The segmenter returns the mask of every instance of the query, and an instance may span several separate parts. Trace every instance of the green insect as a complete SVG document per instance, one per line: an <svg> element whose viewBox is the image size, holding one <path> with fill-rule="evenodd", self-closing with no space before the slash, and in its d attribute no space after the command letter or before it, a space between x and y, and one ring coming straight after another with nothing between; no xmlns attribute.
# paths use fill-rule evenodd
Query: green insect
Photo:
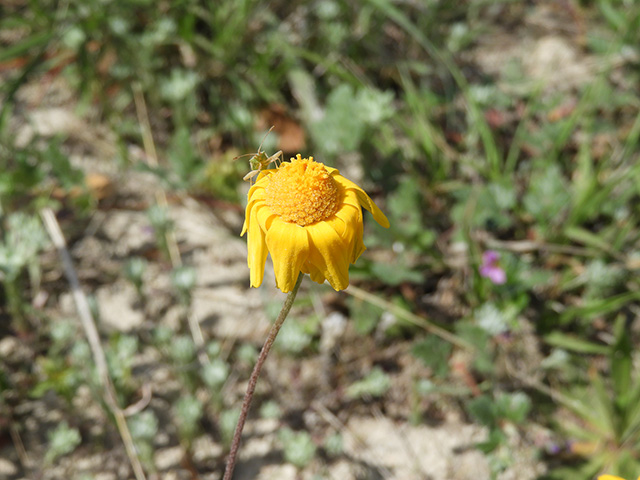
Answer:
<svg viewBox="0 0 640 480"><path fill-rule="evenodd" d="M249 163L251 170L248 174L243 177L243 180L250 181L264 169L274 162L282 161L283 152L280 150L273 155L269 156L261 149L264 141L274 127L272 126L265 135L256 153L248 153L234 158L234 160L247 156L251 156Z"/></svg>

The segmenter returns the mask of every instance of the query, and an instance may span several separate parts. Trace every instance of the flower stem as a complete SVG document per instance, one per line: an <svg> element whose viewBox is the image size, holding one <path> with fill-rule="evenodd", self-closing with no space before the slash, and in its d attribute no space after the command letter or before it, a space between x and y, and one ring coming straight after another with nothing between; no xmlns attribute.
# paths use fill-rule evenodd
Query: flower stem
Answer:
<svg viewBox="0 0 640 480"><path fill-rule="evenodd" d="M298 277L295 285L289 293L277 318L271 328L260 353L249 380L249 383L244 397L240 415L235 430L227 462L223 480L231 480L237 459L237 454L240 446L241 436L248 413L250 408L258 378L264 363L280 329L284 322L292 306L302 280L304 274L300 273Z"/></svg>

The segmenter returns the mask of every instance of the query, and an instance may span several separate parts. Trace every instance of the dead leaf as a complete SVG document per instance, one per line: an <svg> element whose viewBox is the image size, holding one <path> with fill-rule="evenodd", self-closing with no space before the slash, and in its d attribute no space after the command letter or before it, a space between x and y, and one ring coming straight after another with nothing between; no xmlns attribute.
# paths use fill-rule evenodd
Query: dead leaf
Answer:
<svg viewBox="0 0 640 480"><path fill-rule="evenodd" d="M284 106L277 104L272 104L266 109L260 112L260 120L258 123L258 128L263 129L267 129L274 125L274 132L279 135L278 148L286 153L298 153L303 151L306 145L304 130L297 121L289 116Z"/></svg>
<svg viewBox="0 0 640 480"><path fill-rule="evenodd" d="M567 117L572 114L576 107L576 103L575 99L571 99L573 100L568 101L552 110L548 113L547 117L550 122L556 122Z"/></svg>
<svg viewBox="0 0 640 480"><path fill-rule="evenodd" d="M88 173L85 178L85 182L91 196L97 200L101 200L109 196L113 193L113 184L110 178L105 175L97 173Z"/></svg>

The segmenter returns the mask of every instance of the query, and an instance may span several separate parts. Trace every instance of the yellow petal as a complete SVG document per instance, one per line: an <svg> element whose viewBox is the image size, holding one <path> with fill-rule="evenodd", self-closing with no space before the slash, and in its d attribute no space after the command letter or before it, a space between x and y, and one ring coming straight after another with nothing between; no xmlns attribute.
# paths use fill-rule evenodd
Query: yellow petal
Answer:
<svg viewBox="0 0 640 480"><path fill-rule="evenodd" d="M260 204L255 207L257 210L257 221L261 228L266 232L270 229L273 220L276 216L266 205Z"/></svg>
<svg viewBox="0 0 640 480"><path fill-rule="evenodd" d="M333 168L323 164L324 166L324 167L330 175L339 175L339 170L335 168Z"/></svg>
<svg viewBox="0 0 640 480"><path fill-rule="evenodd" d="M242 237L246 233L250 226L250 218L252 207L252 206L249 202L245 208L245 218L240 236Z"/></svg>
<svg viewBox="0 0 640 480"><path fill-rule="evenodd" d="M332 227L326 222L318 222L305 227L309 235L310 240L309 261L329 282L335 290L341 290L346 288L349 283L349 277L348 272L350 251L347 249L344 241Z"/></svg>
<svg viewBox="0 0 640 480"><path fill-rule="evenodd" d="M252 203L253 201L260 200L264 200L265 196L265 190L263 186L259 185L255 184L257 185L252 186L247 194L248 204Z"/></svg>
<svg viewBox="0 0 640 480"><path fill-rule="evenodd" d="M316 267L308 260L303 265L301 269L302 272L310 275L311 280L317 283L322 284L324 283L326 279L322 272Z"/></svg>
<svg viewBox="0 0 640 480"><path fill-rule="evenodd" d="M243 236L245 234L249 227L248 219L250 219L250 212L257 202L264 201L264 188L258 187L255 185L251 187L248 193L248 201L247 205L245 209L245 222L244 220L242 231L240 236Z"/></svg>
<svg viewBox="0 0 640 480"><path fill-rule="evenodd" d="M257 208L252 208L249 213L248 242L248 264L250 271L250 285L253 287L259 287L263 280L265 264L268 252L265 240L265 233L260 227L257 218Z"/></svg>
<svg viewBox="0 0 640 480"><path fill-rule="evenodd" d="M389 228L390 224L387 218L384 214L371 199L364 190L354 183L340 175L333 175L333 178L344 188L355 192L361 206L368 210L373 216L377 223L378 223L385 228Z"/></svg>
<svg viewBox="0 0 640 480"><path fill-rule="evenodd" d="M363 253L366 248L363 242L363 230L362 211L360 206L355 207L349 204L346 204L334 215L344 223L345 227L344 231L341 235L344 239L350 254L350 262L354 264L358 257ZM333 227L340 234L337 225Z"/></svg>
<svg viewBox="0 0 640 480"><path fill-rule="evenodd" d="M342 199L342 203L350 205L360 210L362 209L362 207L358 198L354 190L350 189L344 189L344 194Z"/></svg>
<svg viewBox="0 0 640 480"><path fill-rule="evenodd" d="M330 217L323 222L327 223L337 233L339 237L346 241L344 242L348 244L351 237L353 233L348 230L351 225L348 219L348 215L346 216L347 220L338 217L337 213L341 211L339 210L335 215ZM344 204L341 209L345 208Z"/></svg>
<svg viewBox="0 0 640 480"><path fill-rule="evenodd" d="M606 475L600 475L597 480L625 480L622 478L617 476L605 474Z"/></svg>
<svg viewBox="0 0 640 480"><path fill-rule="evenodd" d="M356 193L360 202L362 206L366 209L372 214L375 221L380 225L385 228L389 228L390 224L386 216L377 206L363 190L357 190Z"/></svg>
<svg viewBox="0 0 640 480"><path fill-rule="evenodd" d="M363 243L363 222L362 207L354 190L349 189L344 191L343 206L335 215L344 220L355 233L352 254L352 264L363 253L366 248Z"/></svg>
<svg viewBox="0 0 640 480"><path fill-rule="evenodd" d="M264 188L266 186L266 182L269 182L268 177L276 171L276 169L264 169L262 170L261 170L256 179L256 183L254 184L252 188L255 187L260 186Z"/></svg>
<svg viewBox="0 0 640 480"><path fill-rule="evenodd" d="M309 244L306 229L295 224L284 222L276 215L272 220L266 235L266 243L271 255L274 266L277 287L285 293L291 291L294 287L302 266L307 259L309 254Z"/></svg>

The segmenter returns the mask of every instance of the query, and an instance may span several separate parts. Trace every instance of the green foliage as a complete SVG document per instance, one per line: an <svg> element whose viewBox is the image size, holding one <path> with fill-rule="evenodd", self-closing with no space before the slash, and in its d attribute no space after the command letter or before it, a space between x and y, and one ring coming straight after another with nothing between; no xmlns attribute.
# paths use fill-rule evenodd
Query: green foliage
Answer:
<svg viewBox="0 0 640 480"><path fill-rule="evenodd" d="M128 422L131 433L134 439L139 440L143 440L149 442L153 441L158 431L158 419L152 411L147 410L131 417Z"/></svg>
<svg viewBox="0 0 640 480"><path fill-rule="evenodd" d="M433 231L427 227L422 206L424 201L423 194L423 188L416 177L406 177L401 179L397 189L388 199L388 213L395 242L401 242L409 248L421 252L427 251L433 245L435 238ZM417 281L415 276L409 280Z"/></svg>
<svg viewBox="0 0 640 480"><path fill-rule="evenodd" d="M220 157L207 163L202 176L199 180L198 185L202 190L209 192L216 197L227 201L234 202L240 201L240 197L238 185L238 179L243 177L248 171L246 164L239 159L234 161L234 153L230 152Z"/></svg>
<svg viewBox="0 0 640 480"><path fill-rule="evenodd" d="M229 374L229 365L220 359L214 359L209 363L204 365L201 373L204 383L213 391L217 391L223 384L226 380Z"/></svg>
<svg viewBox="0 0 640 480"><path fill-rule="evenodd" d="M2 127L0 119L0 171L4 172L0 179L0 214L6 209L7 213L25 206L40 207L47 204L56 204L50 197L52 191L68 194L74 192L64 200L70 205L78 208L81 214L93 204L88 196L84 182L84 173L78 167L73 165L68 155L64 149L63 138L59 137L48 139L45 143L46 147L39 146L40 138L36 137L28 145L19 147L15 145L16 140L15 136L10 136L4 140Z"/></svg>
<svg viewBox="0 0 640 480"><path fill-rule="evenodd" d="M311 344L312 338L312 334L308 330L303 323L294 318L290 318L283 325L276 340L276 345L282 350L293 353L300 353Z"/></svg>
<svg viewBox="0 0 640 480"><path fill-rule="evenodd" d="M111 340L109 349L105 352L110 375L120 394L127 399L137 386L134 376L132 371L136 354L139 348L139 341L137 337L130 335L114 335Z"/></svg>
<svg viewBox="0 0 640 480"><path fill-rule="evenodd" d="M71 364L62 356L57 355L49 358L45 357L39 357L36 363L41 373L41 377L39 381L30 392L31 396L35 398L40 398L48 392L53 391L69 402L74 398L77 389L86 379L78 369L77 365Z"/></svg>
<svg viewBox="0 0 640 480"><path fill-rule="evenodd" d="M127 279L132 282L136 290L138 297L143 298L143 276L147 266L147 261L143 258L139 257L135 257L130 259L125 263L124 268L124 273Z"/></svg>
<svg viewBox="0 0 640 480"><path fill-rule="evenodd" d="M638 371L633 365L633 351L628 329L624 317L619 317L614 326L614 343L609 347L608 358L609 378L605 378L596 370L591 370L588 383L569 389L564 406L574 414L562 422L563 427L574 440L588 446L588 456L582 466L593 474L606 468L609 473L626 477L633 477L640 469L640 463L637 459L640 452L640 386L638 382Z"/></svg>
<svg viewBox="0 0 640 480"><path fill-rule="evenodd" d="M343 83L331 91L327 97L324 115L318 120L309 122L309 129L317 149L325 156L331 158L343 153L356 151L360 147L368 128L373 128L393 115L392 103L394 94L388 92L380 92L374 89L363 88L356 91L349 85Z"/></svg>
<svg viewBox="0 0 640 480"><path fill-rule="evenodd" d="M246 343L241 345L240 345L237 351L237 358L240 363L247 365L253 365L257 359L258 353L252 345Z"/></svg>
<svg viewBox="0 0 640 480"><path fill-rule="evenodd" d="M189 445L200 431L200 420L203 414L203 405L194 395L182 395L177 401L175 407L175 415L181 439Z"/></svg>
<svg viewBox="0 0 640 480"><path fill-rule="evenodd" d="M529 187L523 199L523 205L526 211L530 214L537 220L537 224L546 229L550 227L558 227L566 217L570 198L569 193L561 171L558 165L554 163L547 163L546 165L542 164L532 172Z"/></svg>
<svg viewBox="0 0 640 480"><path fill-rule="evenodd" d="M283 428L278 433L279 439L283 446L283 451L285 460L299 468L303 468L308 465L310 461L314 458L316 451L316 446L313 442L310 435L304 431L295 432L288 428Z"/></svg>
<svg viewBox="0 0 640 480"><path fill-rule="evenodd" d="M186 365L194 361L196 353L196 348L192 339L185 335L181 335L172 339L170 346L170 354L173 360L179 365Z"/></svg>
<svg viewBox="0 0 640 480"><path fill-rule="evenodd" d="M413 355L421 360L427 367L431 368L434 376L439 377L444 377L449 373L448 358L452 349L452 345L435 336L430 336L421 341L414 343L411 350Z"/></svg>
<svg viewBox="0 0 640 480"><path fill-rule="evenodd" d="M152 411L146 410L129 418L127 422L139 456L144 466L151 471L155 471L154 458L154 444L159 428L158 418Z"/></svg>
<svg viewBox="0 0 640 480"><path fill-rule="evenodd" d="M0 221L4 221L0 229L0 276L10 312L15 320L19 323L18 327L24 328L24 319L29 306L23 293L24 289L21 280L21 276L27 269L32 283L38 283L40 275L40 267L37 254L48 244L48 240L38 217L19 212L10 214L3 218L0 203Z"/></svg>
<svg viewBox="0 0 640 480"><path fill-rule="evenodd" d="M527 395L522 392L517 392L513 394L501 394L494 398L484 395L471 400L468 404L469 413L482 424L493 430L501 427L500 422L504 420L516 424L520 424L525 421L531 408L531 401Z"/></svg>
<svg viewBox="0 0 640 480"><path fill-rule="evenodd" d="M260 410L260 416L263 418L271 418L276 419L280 418L282 414L282 410L280 406L274 401L267 401L261 405Z"/></svg>
<svg viewBox="0 0 640 480"><path fill-rule="evenodd" d="M195 184L197 179L202 175L205 165L195 149L191 139L190 132L186 126L180 126L174 134L168 147L168 160L171 171L176 177L176 187L187 188Z"/></svg>
<svg viewBox="0 0 640 480"><path fill-rule="evenodd" d="M358 334L363 335L369 334L375 329L379 322L381 314L380 308L352 297L348 299L350 317L354 322L354 326Z"/></svg>
<svg viewBox="0 0 640 480"><path fill-rule="evenodd" d="M489 375L494 372L494 351L490 334L484 329L474 323L465 323L457 324L456 332L461 338L468 342L474 347L473 354L473 367L480 372L486 375Z"/></svg>
<svg viewBox="0 0 640 480"><path fill-rule="evenodd" d="M185 306L189 306L191 302L191 294L196 284L196 270L190 266L181 266L174 269L171 274L171 278L172 284L177 291L180 302Z"/></svg>
<svg viewBox="0 0 640 480"><path fill-rule="evenodd" d="M156 241L161 251L167 259L171 258L167 236L172 230L174 225L172 220L170 219L168 209L159 205L152 205L147 211L147 215L151 225L153 227Z"/></svg>
<svg viewBox="0 0 640 480"><path fill-rule="evenodd" d="M326 437L324 443L324 448L329 455L336 457L344 452L344 444L343 437L340 433L336 432Z"/></svg>
<svg viewBox="0 0 640 480"><path fill-rule="evenodd" d="M381 368L376 366L362 379L351 384L347 390L347 395L352 398L377 397L383 396L391 387L391 378Z"/></svg>
<svg viewBox="0 0 640 480"><path fill-rule="evenodd" d="M67 422L63 421L53 430L48 432L47 436L49 444L45 457L45 461L47 464L51 464L60 457L68 454L74 451L81 443L81 437L78 430L69 426Z"/></svg>
<svg viewBox="0 0 640 480"><path fill-rule="evenodd" d="M3 274L4 282L14 282L25 269L31 266L38 268L37 255L49 242L38 217L19 212L7 215L4 219L4 235L0 245L0 270Z"/></svg>
<svg viewBox="0 0 640 480"><path fill-rule="evenodd" d="M487 427L488 431L487 439L476 446L487 455L490 467L494 476L513 464L514 458L509 441L509 434L516 427L524 425L532 407L531 399L523 392L501 393L493 396L482 395L469 401L466 406L469 413L477 422Z"/></svg>
<svg viewBox="0 0 640 480"><path fill-rule="evenodd" d="M223 410L220 414L218 424L223 443L226 447L230 446L233 436L240 414L240 408L229 409Z"/></svg>
<svg viewBox="0 0 640 480"><path fill-rule="evenodd" d="M383 263L375 263L370 266L371 274L375 279L384 279L384 281L390 285L396 286L405 282L420 283L423 278L423 274L420 272L415 270L408 265L404 265L401 263L398 265L391 265Z"/></svg>
<svg viewBox="0 0 640 480"><path fill-rule="evenodd" d="M485 185L473 187L462 187L454 192L457 202L452 211L452 217L457 223L466 224L474 228L482 228L490 230L503 230L512 226L514 221L510 213L516 205L516 192L513 185L502 182L493 182Z"/></svg>

